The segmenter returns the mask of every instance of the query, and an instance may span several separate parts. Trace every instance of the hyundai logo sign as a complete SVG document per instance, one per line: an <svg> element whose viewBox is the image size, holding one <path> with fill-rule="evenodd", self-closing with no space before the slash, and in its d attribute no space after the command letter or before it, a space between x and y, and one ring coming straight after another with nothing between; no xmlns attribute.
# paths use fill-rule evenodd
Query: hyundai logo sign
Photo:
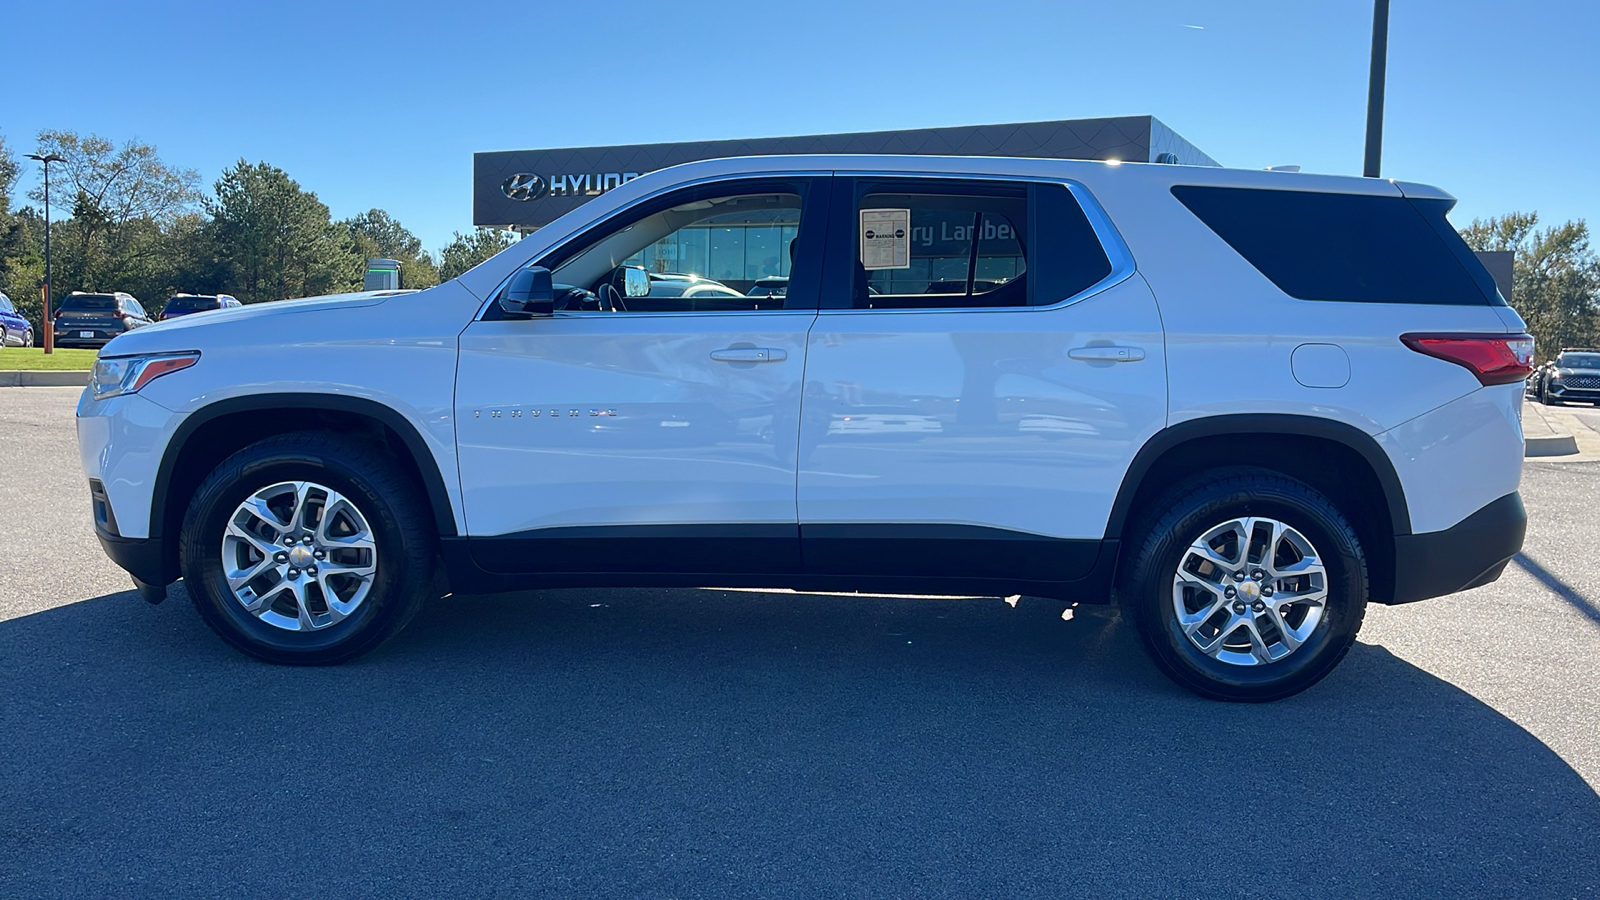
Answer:
<svg viewBox="0 0 1600 900"><path fill-rule="evenodd" d="M545 195L548 189L545 179L540 175L528 173L518 173L505 180L502 185L502 191L507 198L516 201L529 201L537 199Z"/></svg>
<svg viewBox="0 0 1600 900"><path fill-rule="evenodd" d="M545 196L562 197L596 196L640 176L638 172L598 172L591 173L556 174L548 177L530 173L518 173L505 180L501 189L505 196L514 201L533 201Z"/></svg>

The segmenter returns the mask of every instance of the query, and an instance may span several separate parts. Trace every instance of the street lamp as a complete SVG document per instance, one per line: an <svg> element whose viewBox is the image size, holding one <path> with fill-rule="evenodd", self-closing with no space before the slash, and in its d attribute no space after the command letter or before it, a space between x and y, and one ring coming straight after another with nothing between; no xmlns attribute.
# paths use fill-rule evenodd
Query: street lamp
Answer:
<svg viewBox="0 0 1600 900"><path fill-rule="evenodd" d="M44 282L42 323L44 339L44 354L52 354L54 340L51 310L51 256L50 241L51 223L49 193L49 164L53 162L65 162L64 158L57 154L51 153L45 155L27 154L27 158L42 162L44 170L44 195L46 231L45 236L45 278Z"/></svg>

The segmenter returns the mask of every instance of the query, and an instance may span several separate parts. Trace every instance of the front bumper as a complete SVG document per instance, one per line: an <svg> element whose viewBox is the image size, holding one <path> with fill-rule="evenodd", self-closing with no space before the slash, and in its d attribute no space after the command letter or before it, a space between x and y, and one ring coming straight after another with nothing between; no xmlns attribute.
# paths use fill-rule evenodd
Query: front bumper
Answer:
<svg viewBox="0 0 1600 900"><path fill-rule="evenodd" d="M1594 402L1600 401L1600 389L1570 387L1561 383L1552 381L1546 386L1546 393L1548 397L1560 400L1576 400Z"/></svg>
<svg viewBox="0 0 1600 900"><path fill-rule="evenodd" d="M144 585L161 586L169 584L177 579L177 572L167 572L166 557L161 540L148 538L127 538L110 535L97 527L96 532L102 548L110 559Z"/></svg>
<svg viewBox="0 0 1600 900"><path fill-rule="evenodd" d="M1395 541L1395 591L1390 603L1406 603L1445 595L1491 583L1499 577L1512 558L1521 550L1526 532L1527 516L1519 493L1513 492L1486 505L1457 524L1442 531L1396 536Z"/></svg>

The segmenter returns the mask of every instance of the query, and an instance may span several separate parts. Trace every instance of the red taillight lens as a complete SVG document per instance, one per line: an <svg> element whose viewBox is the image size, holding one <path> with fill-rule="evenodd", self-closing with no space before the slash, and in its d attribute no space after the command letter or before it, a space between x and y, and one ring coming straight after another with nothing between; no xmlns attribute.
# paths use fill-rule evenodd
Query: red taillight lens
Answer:
<svg viewBox="0 0 1600 900"><path fill-rule="evenodd" d="M1506 384L1523 380L1531 373L1534 354L1534 339L1528 334L1500 335L1467 334L1407 334L1401 336L1401 342L1414 351L1460 365L1472 371L1483 386Z"/></svg>

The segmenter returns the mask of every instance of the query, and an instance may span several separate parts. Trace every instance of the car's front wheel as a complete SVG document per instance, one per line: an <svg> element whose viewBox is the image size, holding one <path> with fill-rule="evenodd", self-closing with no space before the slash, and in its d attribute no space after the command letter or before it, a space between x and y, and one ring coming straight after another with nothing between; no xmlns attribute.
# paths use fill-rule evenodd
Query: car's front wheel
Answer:
<svg viewBox="0 0 1600 900"><path fill-rule="evenodd" d="M1135 551L1123 588L1122 603L1134 622L1144 647L1160 669L1177 683L1203 696L1232 701L1271 701L1302 691L1326 676L1349 651L1363 618L1369 584L1364 555L1357 533L1331 501L1306 484L1271 471L1244 468L1209 473L1176 486L1147 516L1133 543Z"/></svg>
<svg viewBox="0 0 1600 900"><path fill-rule="evenodd" d="M304 432L271 437L239 451L220 463L198 489L188 509L181 537L181 564L188 591L202 617L223 639L245 653L271 662L312 665L336 664L364 654L399 632L419 608L431 583L436 536L419 494L389 455L374 445L328 433Z"/></svg>

